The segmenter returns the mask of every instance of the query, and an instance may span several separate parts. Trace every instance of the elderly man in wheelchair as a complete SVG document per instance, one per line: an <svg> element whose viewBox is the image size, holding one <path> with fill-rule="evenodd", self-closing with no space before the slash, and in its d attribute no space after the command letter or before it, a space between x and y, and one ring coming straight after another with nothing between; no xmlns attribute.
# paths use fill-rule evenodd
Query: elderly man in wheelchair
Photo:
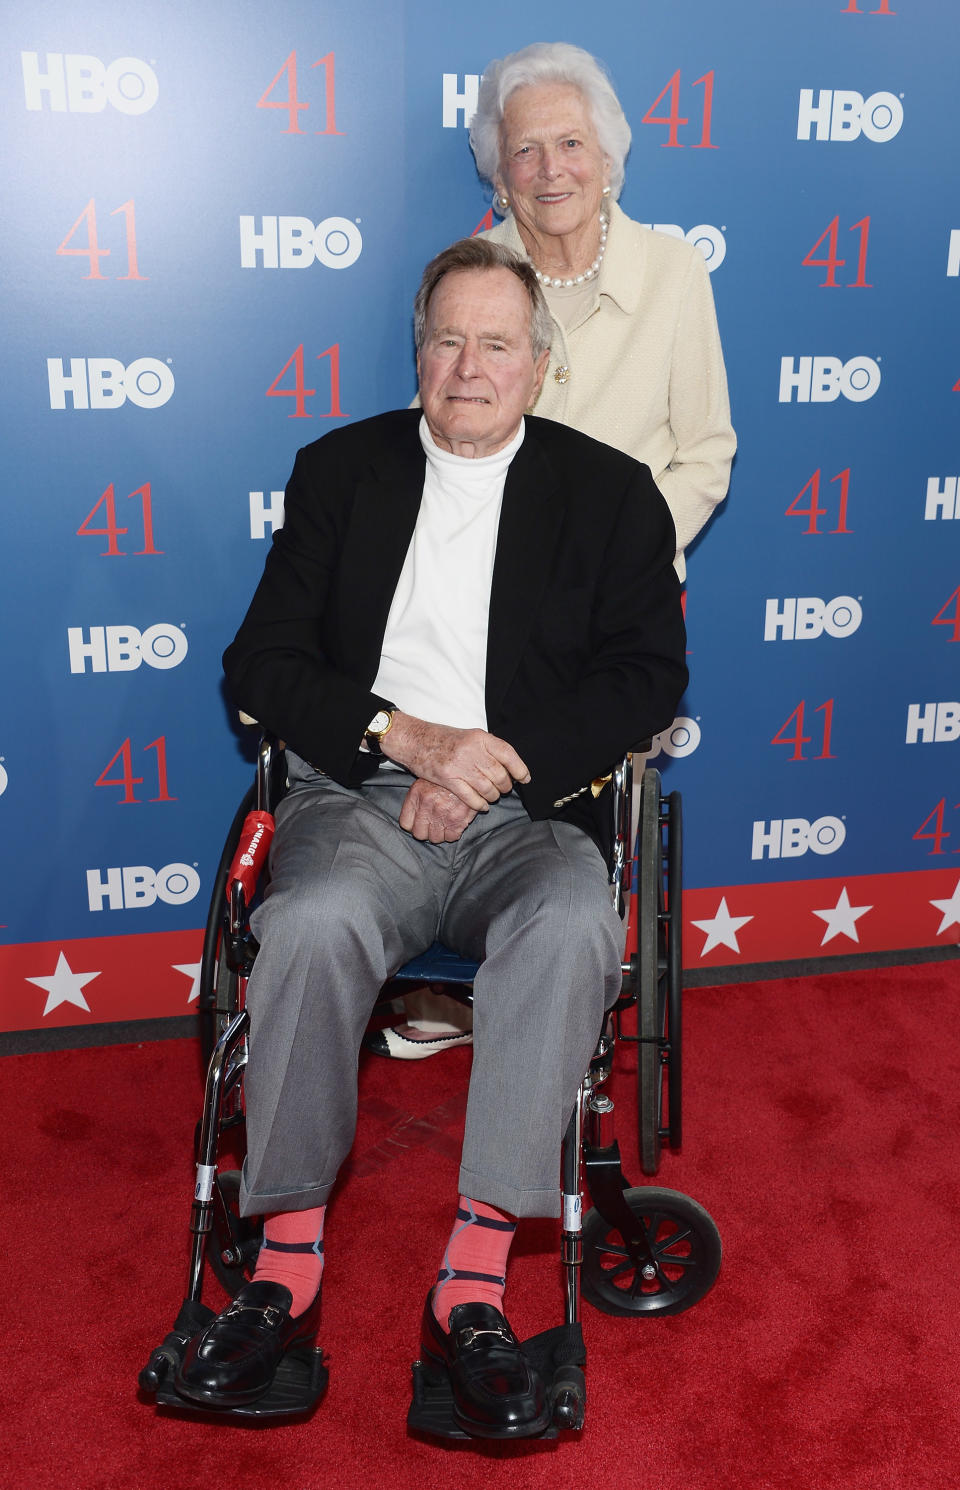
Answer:
<svg viewBox="0 0 960 1490"><path fill-rule="evenodd" d="M317 1335L327 1202L355 1132L357 1051L380 988L401 965L436 940L481 964L474 980L474 1048L457 1200L451 1195L452 1229L423 1312L420 1367L448 1387L460 1431L488 1439L541 1435L551 1413L541 1375L511 1330L503 1309L507 1257L518 1218L558 1215L558 1151L607 1010L620 994L624 930L608 886L609 815L602 778L630 746L670 722L687 679L672 519L645 466L573 430L528 415L548 366L550 319L532 268L501 247L474 238L452 246L428 265L416 300L415 327L422 410L401 410L335 430L299 452L265 572L224 666L235 702L287 743L288 791L278 808L268 891L250 921L260 947L248 990L247 1141L240 1211L265 1218L254 1278L188 1345L175 1375L180 1398L215 1411L253 1402L268 1392L282 1359Z"/></svg>

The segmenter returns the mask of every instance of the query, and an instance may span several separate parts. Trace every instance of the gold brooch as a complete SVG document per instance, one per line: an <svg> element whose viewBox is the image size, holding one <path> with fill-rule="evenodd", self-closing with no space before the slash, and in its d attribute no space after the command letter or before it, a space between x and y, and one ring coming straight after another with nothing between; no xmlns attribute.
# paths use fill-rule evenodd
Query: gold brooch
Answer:
<svg viewBox="0 0 960 1490"><path fill-rule="evenodd" d="M554 374L554 379L557 384L562 385L566 384L570 376L570 369L565 365L559 365Z"/></svg>

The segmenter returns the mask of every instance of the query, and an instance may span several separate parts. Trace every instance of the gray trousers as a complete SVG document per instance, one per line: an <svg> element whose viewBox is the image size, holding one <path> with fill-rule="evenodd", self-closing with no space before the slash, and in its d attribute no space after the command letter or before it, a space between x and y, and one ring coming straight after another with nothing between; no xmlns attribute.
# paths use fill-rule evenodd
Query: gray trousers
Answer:
<svg viewBox="0 0 960 1490"><path fill-rule="evenodd" d="M382 984L406 961L439 939L462 955L482 961L474 986L474 1042L459 1191L517 1215L551 1216L559 1214L559 1155L563 1134L607 1009L619 995L624 929L611 904L606 867L597 848L582 831L566 823L532 822L512 793L475 818L457 843L438 845L419 842L397 824L411 776L386 769L358 790L344 789L288 754L291 789L278 808L268 893L250 923L261 945L248 989L251 1035L245 1085L248 1145L241 1196L242 1214L305 1209L325 1203L355 1136L359 1045Z"/></svg>

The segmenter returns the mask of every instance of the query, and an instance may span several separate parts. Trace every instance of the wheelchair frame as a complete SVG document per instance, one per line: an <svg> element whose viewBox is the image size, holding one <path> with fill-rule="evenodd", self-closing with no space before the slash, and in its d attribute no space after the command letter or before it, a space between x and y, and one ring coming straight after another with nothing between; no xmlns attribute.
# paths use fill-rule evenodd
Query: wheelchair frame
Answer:
<svg viewBox="0 0 960 1490"><path fill-rule="evenodd" d="M649 766L642 774L634 856L629 853L632 832L633 758L629 753L614 767L610 782L614 843L610 879L615 906L622 917L634 891L636 945L622 963L622 993L612 1010L619 1040L638 1045L638 1144L642 1174L653 1177L659 1170L663 1145L678 1151L682 1142L682 799L678 791L662 796L660 774ZM248 975L256 951L250 948L243 909L230 901L240 887L229 885L230 869L247 816L253 809L271 814L281 794L277 789L278 757L275 739L263 734L258 750L256 776L236 811L218 866L208 909L199 982L199 1006L204 1060L240 1003L231 979ZM402 967L390 982L431 982L468 986L476 966L436 944ZM636 1007L636 1033L628 1028L622 1016Z"/></svg>
<svg viewBox="0 0 960 1490"><path fill-rule="evenodd" d="M628 1185L612 1128L613 1101L600 1089L609 1076L617 1037L639 1041L641 1150L645 1173L655 1173L662 1143L679 1144L680 917L679 796L674 792L663 807L658 772L646 770L640 794L637 952L623 964L624 991L607 1020L574 1107L561 1152L561 1259L565 1282L564 1323L523 1343L550 1389L553 1419L544 1436L582 1427L586 1398L580 1305L581 1293L602 1312L623 1315L670 1315L692 1307L713 1285L722 1259L719 1233L706 1211L690 1198L669 1190ZM197 1177L190 1219L191 1243L186 1295L173 1329L140 1372L140 1386L162 1406L210 1413L176 1394L173 1377L190 1338L216 1316L202 1301L204 1260L229 1294L245 1283L259 1248L259 1226L238 1214L239 1172L217 1168L224 1135L243 1123L241 1080L246 1064L249 1017L241 1002L257 949L247 922L247 891L267 852L270 837L236 869L249 811L272 815L279 767L275 742L265 735L258 750L257 777L234 819L220 862L208 917L201 971L201 1013L217 1025L207 1070L203 1113L197 1134ZM217 1417L285 1418L311 1412L327 1386L321 1349L289 1351L269 1392L254 1404L218 1411ZM627 755L611 775L615 836L611 887L621 915L634 870L627 856L632 812L632 760ZM449 1385L430 1379L416 1361L408 1425L414 1431L442 1437L467 1437L454 1423ZM424 955L400 970L399 978L469 982L476 964L429 962ZM621 1029L623 1011L637 1002L639 1032L632 1036ZM664 1070L668 1068L668 1122L662 1123ZM593 1208L584 1218L584 1182Z"/></svg>

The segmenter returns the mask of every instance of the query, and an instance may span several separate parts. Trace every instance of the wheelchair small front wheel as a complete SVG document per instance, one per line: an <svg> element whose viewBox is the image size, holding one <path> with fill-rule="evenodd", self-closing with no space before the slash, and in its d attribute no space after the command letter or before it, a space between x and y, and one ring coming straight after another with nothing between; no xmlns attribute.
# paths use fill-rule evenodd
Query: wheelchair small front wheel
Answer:
<svg viewBox="0 0 960 1490"><path fill-rule="evenodd" d="M610 1226L594 1208L586 1216L583 1229L582 1291L585 1297L602 1312L620 1316L644 1314L671 1315L687 1310L704 1297L715 1281L720 1268L722 1249L718 1229L706 1210L690 1198L676 1191L644 1186L627 1189L623 1198L642 1228L655 1262L639 1267L631 1257L618 1228Z"/></svg>

